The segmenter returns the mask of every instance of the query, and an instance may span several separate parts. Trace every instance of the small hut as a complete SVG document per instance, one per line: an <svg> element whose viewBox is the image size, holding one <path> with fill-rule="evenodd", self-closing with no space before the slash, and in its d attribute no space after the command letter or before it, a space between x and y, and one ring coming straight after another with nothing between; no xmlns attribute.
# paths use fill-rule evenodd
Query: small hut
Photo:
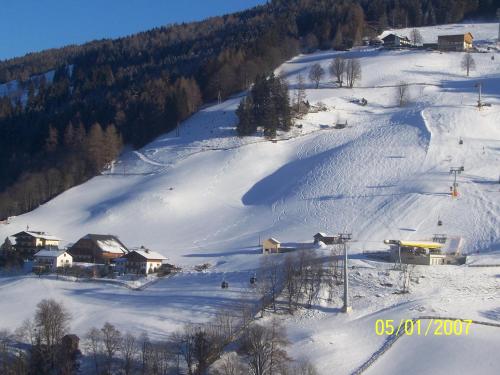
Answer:
<svg viewBox="0 0 500 375"><path fill-rule="evenodd" d="M281 243L276 239L274 238L270 238L263 241L263 254L281 253L280 252Z"/></svg>

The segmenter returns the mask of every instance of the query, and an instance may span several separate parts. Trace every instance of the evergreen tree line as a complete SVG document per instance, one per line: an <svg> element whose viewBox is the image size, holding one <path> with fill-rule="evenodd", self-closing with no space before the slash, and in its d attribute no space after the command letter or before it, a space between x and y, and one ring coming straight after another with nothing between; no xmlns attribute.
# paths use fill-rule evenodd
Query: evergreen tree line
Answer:
<svg viewBox="0 0 500 375"><path fill-rule="evenodd" d="M124 144L140 147L160 134L171 130L197 110L200 105L249 88L259 75L267 75L282 62L302 51L306 52L321 48L346 48L361 42L363 35L375 35L384 27L402 25L414 26L457 21L470 14L491 11L495 5L489 0L286 0L274 0L263 6L221 17L214 17L203 21L163 27L119 39L96 41L82 45L50 50L0 62L0 82L18 81L24 91L10 92L8 97L0 97L0 218L21 213L32 209L68 188L93 176L107 163L109 158L94 157L85 146L78 151L64 152L63 138L69 124L83 124L87 138L94 123L99 123L104 132L111 123ZM62 174L64 183L49 187L50 174ZM46 145L48 138L57 140L56 152ZM47 81L43 72L54 71L53 81ZM274 136L273 125L268 125L268 136ZM285 120L275 126L287 127ZM36 191L40 185L43 192Z"/></svg>
<svg viewBox="0 0 500 375"><path fill-rule="evenodd" d="M272 74L267 78L264 76L259 76L250 91L250 94L242 100L236 112L239 119L237 127L238 135L242 136L254 134L259 126L263 128L264 135L269 138L275 137L278 130L286 131L290 130L292 123L292 115L287 80Z"/></svg>

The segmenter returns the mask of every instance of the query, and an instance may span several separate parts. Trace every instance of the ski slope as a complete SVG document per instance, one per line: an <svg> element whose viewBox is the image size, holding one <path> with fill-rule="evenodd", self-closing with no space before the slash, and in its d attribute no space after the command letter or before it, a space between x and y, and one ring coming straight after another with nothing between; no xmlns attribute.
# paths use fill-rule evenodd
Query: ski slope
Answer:
<svg viewBox="0 0 500 375"><path fill-rule="evenodd" d="M475 255L475 263L483 256L498 259L500 241L500 53L474 53L477 69L467 78L459 66L462 54L425 51L386 51L369 47L345 52L330 51L298 56L277 69L295 89L299 73L306 77L312 64L319 63L328 71L328 63L337 56L360 58L363 76L353 89L337 88L326 75L318 90L310 83L306 93L311 104L324 103L328 111L307 114L290 133L280 134L275 144L258 135L244 138L235 137L236 109L241 95L203 109L180 126L180 135L166 133L142 149L125 153L107 172L68 191L30 213L11 219L11 224L0 226L0 239L26 228L45 231L62 238L67 245L88 233L114 233L129 247L143 245L168 257L169 261L184 268L182 275L163 280L141 293L114 286L32 278L0 278L1 328L19 326L41 298L50 297L65 301L75 318L71 328L81 335L96 321L112 320L117 326L137 332L153 330L160 336L170 333L182 322L208 320L218 308L234 307L242 300L256 298L248 288L248 279L259 265L258 238L274 237L285 243L310 243L315 232L352 232L355 240L351 247L359 274L354 274L355 313L348 317L339 315L340 297L309 312L285 319L294 345L290 352L309 356L324 375L333 367L341 374L352 372L375 352L384 340L372 332L376 318L404 318L426 311L498 321L500 279L496 268L418 267L423 282L415 286L415 292L405 296L391 294L379 285L385 277L395 284L397 276L380 264L363 260L362 251L386 249L382 242L386 238L424 240L439 232L464 238L464 252ZM452 33L472 29L485 46L496 38L497 24L460 24L421 29L425 39L437 39L438 33ZM410 103L400 109L394 91L401 80L410 84ZM450 198L451 166L466 169L458 178L460 196L456 199ZM479 111L476 106L478 81L483 84L483 101L492 105ZM193 266L208 262L213 266L205 273L192 272ZM230 292L220 290L220 283L224 277L230 282ZM333 129L333 124L348 122L346 129ZM367 98L367 106L358 105L353 100Z"/></svg>
<svg viewBox="0 0 500 375"><path fill-rule="evenodd" d="M374 365L366 374L369 375L398 374L405 373L409 367L414 373L443 375L450 374L467 374L478 373L478 363L480 366L482 375L493 375L498 374L498 363L495 359L500 348L500 341L497 337L500 333L500 328L492 328L473 324L468 335L458 336L406 336L400 339L390 353ZM458 356L457 353L464 353Z"/></svg>

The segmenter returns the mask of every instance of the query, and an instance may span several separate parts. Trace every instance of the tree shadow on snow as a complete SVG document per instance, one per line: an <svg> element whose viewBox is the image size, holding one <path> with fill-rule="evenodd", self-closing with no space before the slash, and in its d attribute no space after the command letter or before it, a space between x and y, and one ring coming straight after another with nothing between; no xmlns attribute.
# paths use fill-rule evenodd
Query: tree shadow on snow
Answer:
<svg viewBox="0 0 500 375"><path fill-rule="evenodd" d="M215 253L199 253L187 254L183 256L186 257L191 258L204 257L220 257L238 255L252 255L259 254L263 251L259 248L257 249L255 248L252 248L248 249L242 249L230 251Z"/></svg>
<svg viewBox="0 0 500 375"><path fill-rule="evenodd" d="M450 80L448 81L443 81L442 84L445 91L459 93L477 93L478 89L474 86L478 83L482 84L481 90L483 95L492 95L496 96L500 95L500 77L483 77L479 78L472 78L455 81Z"/></svg>
<svg viewBox="0 0 500 375"><path fill-rule="evenodd" d="M493 308L495 309L480 312L480 315L491 320L498 321L500 321L500 307L496 308ZM498 274L497 277L499 276Z"/></svg>

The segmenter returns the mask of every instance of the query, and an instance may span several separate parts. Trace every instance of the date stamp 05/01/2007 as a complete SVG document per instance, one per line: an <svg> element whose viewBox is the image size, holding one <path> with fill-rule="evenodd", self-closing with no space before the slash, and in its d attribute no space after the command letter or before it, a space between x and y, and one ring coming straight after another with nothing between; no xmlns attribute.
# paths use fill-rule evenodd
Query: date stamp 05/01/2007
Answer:
<svg viewBox="0 0 500 375"><path fill-rule="evenodd" d="M380 319L375 321L375 332L378 336L387 335L387 336L394 335L398 336L404 334L410 336L427 336L431 335L438 336L465 336L469 335L469 330L473 320L447 319L428 319L424 320L418 319L402 319L398 321L390 319Z"/></svg>

